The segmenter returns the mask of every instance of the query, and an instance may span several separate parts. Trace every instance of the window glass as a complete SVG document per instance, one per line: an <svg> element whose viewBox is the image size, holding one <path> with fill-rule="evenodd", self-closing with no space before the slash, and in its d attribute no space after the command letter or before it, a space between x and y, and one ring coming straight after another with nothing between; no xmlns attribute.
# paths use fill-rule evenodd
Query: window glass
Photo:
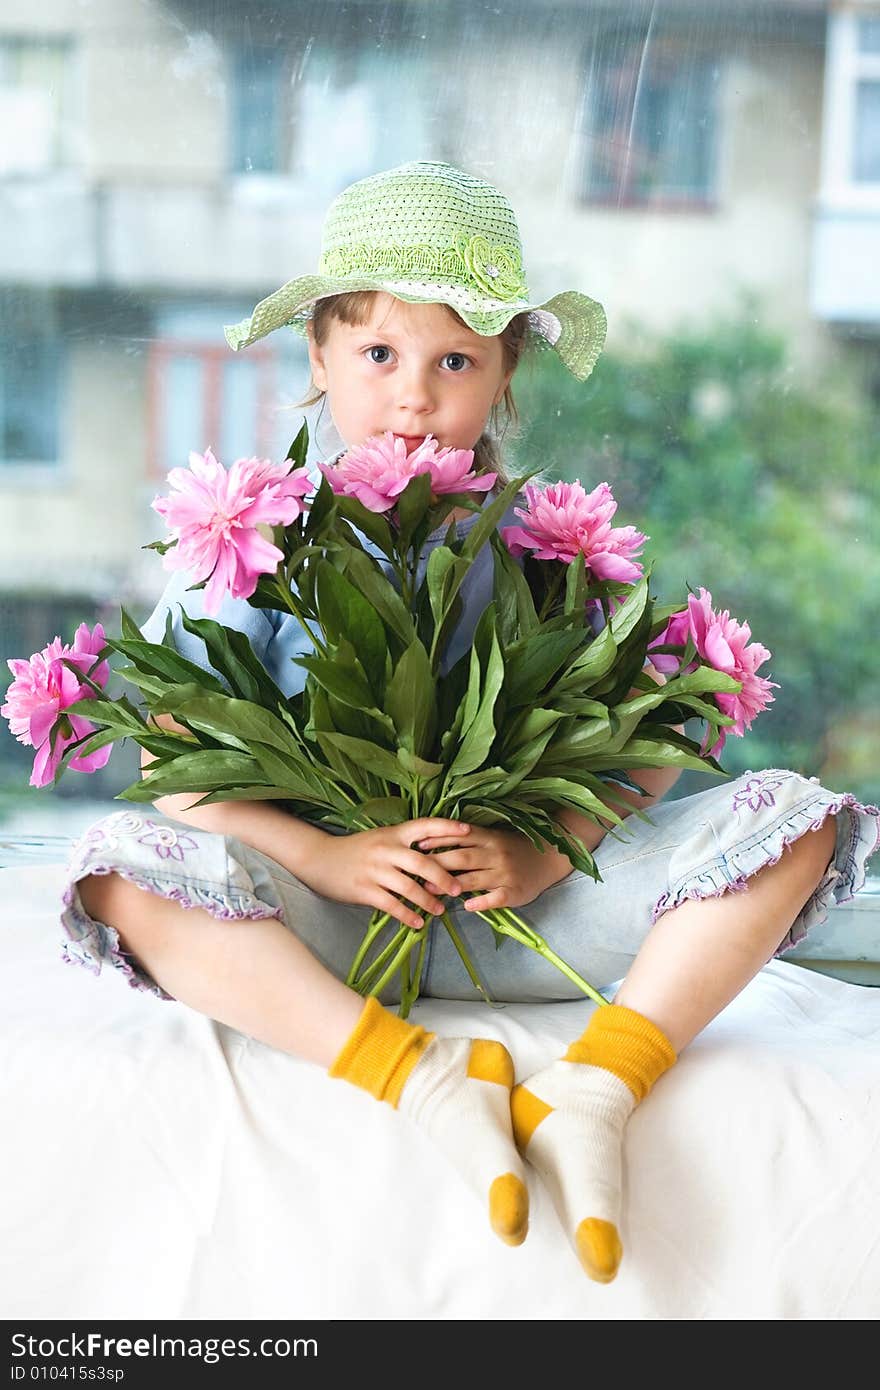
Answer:
<svg viewBox="0 0 880 1390"><path fill-rule="evenodd" d="M880 13L876 17L868 16L860 16L857 21L858 31L858 48L862 53L871 54L880 54Z"/></svg>
<svg viewBox="0 0 880 1390"><path fill-rule="evenodd" d="M857 181L880 183L880 81L859 81L856 90L854 159L854 177Z"/></svg>
<svg viewBox="0 0 880 1390"><path fill-rule="evenodd" d="M612 486L619 524L642 529L658 595L704 586L769 649L777 700L745 739L728 739L725 768L789 765L872 802L880 800L877 632L880 620L880 7L770 0L755 6L720 0L571 4L542 0L360 0L340 6L309 0L240 5L228 0L80 0L0 13L0 667L96 620L117 632L120 606L143 621L168 577L151 543L163 533L152 503L171 471L210 446L225 465L252 455L282 460L306 417L314 462L342 446L326 408L300 406L310 379L304 340L287 327L234 354L222 334L283 283L317 271L323 218L331 198L354 180L410 159L444 159L497 184L517 209L530 294L537 305L568 289L596 297L608 312L608 344L586 384L569 376L551 351L528 356L512 382L518 414L503 436L508 471L543 465L557 478ZM33 756L0 720L0 829L61 829L111 801L137 774L134 757L123 751L96 775L67 774L54 792L27 788ZM705 785L687 773L673 795Z"/></svg>
<svg viewBox="0 0 880 1390"><path fill-rule="evenodd" d="M289 63L283 50L275 47L248 45L234 51L230 67L230 100L233 124L232 133L231 167L233 171L284 173L290 169L290 123L287 99L291 90Z"/></svg>
<svg viewBox="0 0 880 1390"><path fill-rule="evenodd" d="M706 201L713 193L716 100L719 66L709 54L689 54L684 44L668 41L655 45L646 62L645 43L634 37L623 45L606 40L591 50L587 95L588 113L584 157L584 194L587 198L639 203Z"/></svg>
<svg viewBox="0 0 880 1390"><path fill-rule="evenodd" d="M69 57L67 44L49 39L23 38L0 34L0 174L48 172L62 163L67 140L65 90Z"/></svg>

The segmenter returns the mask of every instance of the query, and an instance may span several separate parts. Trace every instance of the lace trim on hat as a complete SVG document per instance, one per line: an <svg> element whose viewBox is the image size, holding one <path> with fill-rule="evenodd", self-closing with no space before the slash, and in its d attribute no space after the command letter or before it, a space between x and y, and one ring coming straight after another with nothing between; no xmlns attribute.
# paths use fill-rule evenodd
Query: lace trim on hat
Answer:
<svg viewBox="0 0 880 1390"><path fill-rule="evenodd" d="M325 250L320 260L319 273L337 277L387 274L441 278L445 283L460 284L463 278L503 305L514 299L528 299L528 291L522 269L505 247L490 244L487 238L477 235L445 248L424 244L393 247L381 247L367 244L349 245Z"/></svg>

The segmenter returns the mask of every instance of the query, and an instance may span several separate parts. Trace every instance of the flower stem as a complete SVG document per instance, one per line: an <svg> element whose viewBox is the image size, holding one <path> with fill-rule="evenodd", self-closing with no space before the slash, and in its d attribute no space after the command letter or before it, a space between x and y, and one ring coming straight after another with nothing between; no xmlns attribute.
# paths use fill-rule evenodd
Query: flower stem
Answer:
<svg viewBox="0 0 880 1390"><path fill-rule="evenodd" d="M377 908L371 916L367 930L355 956L345 981L348 986L354 986L361 965L371 945L390 919L391 913L381 913Z"/></svg>
<svg viewBox="0 0 880 1390"><path fill-rule="evenodd" d="M475 915L481 917L497 930L535 951L555 966L573 983L597 1003L605 1006L610 1002L585 980L547 945L546 941L511 910L506 909L493 909L486 913L475 909Z"/></svg>
<svg viewBox="0 0 880 1390"><path fill-rule="evenodd" d="M447 908L442 915L443 922L472 982L481 995L485 1002L495 1007L495 1002L491 997L481 980L469 956L461 938L453 925L450 914Z"/></svg>
<svg viewBox="0 0 880 1390"><path fill-rule="evenodd" d="M539 622L543 622L547 613L552 607L566 574L566 567L560 565L557 575L550 588L541 607L540 613L538 615Z"/></svg>
<svg viewBox="0 0 880 1390"><path fill-rule="evenodd" d="M382 950L357 979L353 981L353 987L363 994L370 982L377 972L382 970L388 960L395 952L407 933L410 929L401 924L395 934Z"/></svg>
<svg viewBox="0 0 880 1390"><path fill-rule="evenodd" d="M427 943L427 928L421 932L421 938L416 961L415 971L410 975L408 969L408 957L404 964L402 975L401 999L399 1010L399 1017L406 1019L409 1014L411 1006L419 996L420 983Z"/></svg>
<svg viewBox="0 0 880 1390"><path fill-rule="evenodd" d="M377 998L385 986L393 977L397 970L399 970L408 957L416 940L425 929L415 929L403 927L395 940L396 942L402 933L404 939L384 973L375 983L370 986L369 994Z"/></svg>

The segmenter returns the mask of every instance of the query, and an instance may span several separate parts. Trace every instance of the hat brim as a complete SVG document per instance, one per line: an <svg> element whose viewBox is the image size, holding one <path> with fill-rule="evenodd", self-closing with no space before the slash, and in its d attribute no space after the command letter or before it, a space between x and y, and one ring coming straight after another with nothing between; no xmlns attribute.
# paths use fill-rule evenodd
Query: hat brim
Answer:
<svg viewBox="0 0 880 1390"><path fill-rule="evenodd" d="M401 300L413 303L444 303L454 310L471 329L484 337L501 333L515 315L528 312L530 329L537 342L553 348L569 371L579 380L587 380L604 346L607 329L606 315L600 303L577 291L563 291L541 304L518 300L502 301L485 296L481 297L458 286L404 281L369 275L343 278L314 275L293 279L257 304L249 317L223 329L227 343L235 352L245 348L280 327L289 326L304 336L311 306L319 300L348 292L368 290L386 292Z"/></svg>

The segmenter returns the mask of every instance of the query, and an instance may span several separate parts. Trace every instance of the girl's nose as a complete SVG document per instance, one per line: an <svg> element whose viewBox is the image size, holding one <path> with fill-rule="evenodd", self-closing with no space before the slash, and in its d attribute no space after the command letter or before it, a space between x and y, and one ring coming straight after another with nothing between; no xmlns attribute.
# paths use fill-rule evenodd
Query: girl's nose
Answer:
<svg viewBox="0 0 880 1390"><path fill-rule="evenodd" d="M397 385L398 408L400 412L420 415L428 412L433 408L434 399L427 372L417 368L413 368L404 374L400 374Z"/></svg>

